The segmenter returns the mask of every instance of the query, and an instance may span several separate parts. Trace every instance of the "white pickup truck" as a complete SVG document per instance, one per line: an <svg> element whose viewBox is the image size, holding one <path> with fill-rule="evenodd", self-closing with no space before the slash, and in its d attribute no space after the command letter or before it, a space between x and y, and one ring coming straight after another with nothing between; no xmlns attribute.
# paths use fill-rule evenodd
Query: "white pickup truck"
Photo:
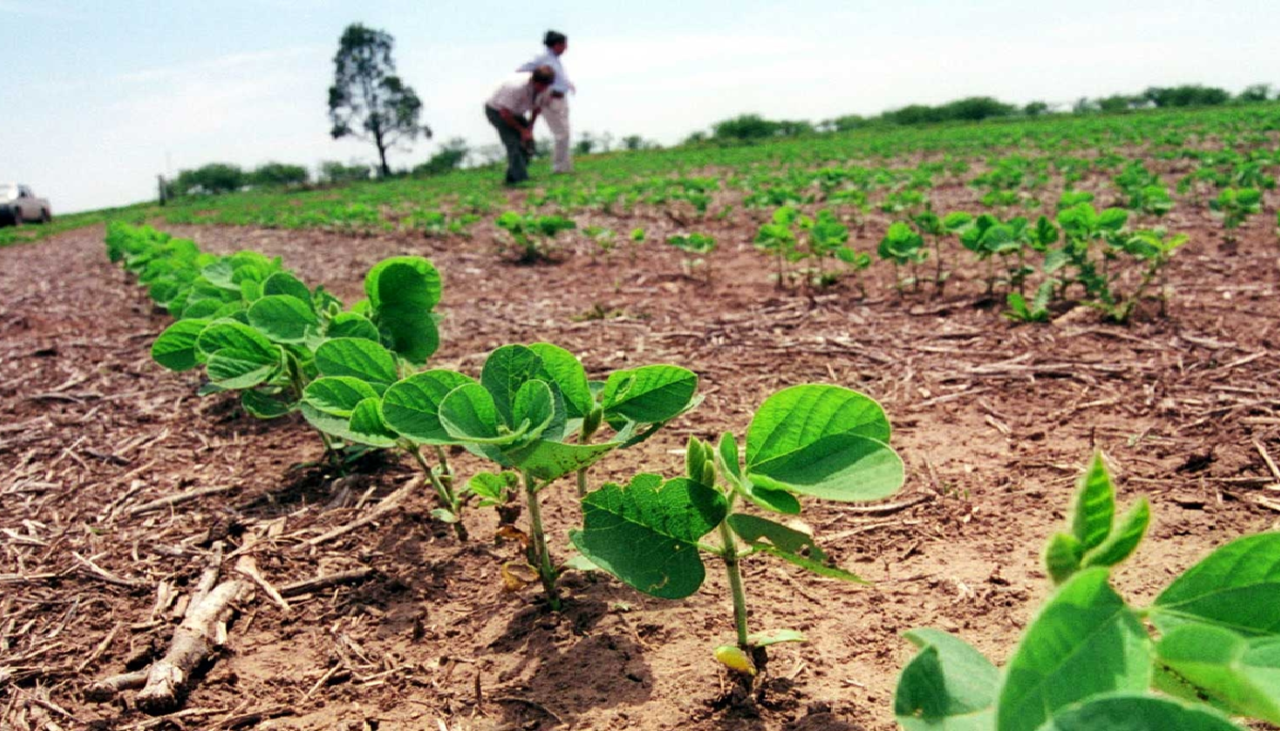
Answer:
<svg viewBox="0 0 1280 731"><path fill-rule="evenodd" d="M51 207L47 200L36 196L27 185L0 182L0 227L7 224L20 225L26 222L48 222L52 220Z"/></svg>

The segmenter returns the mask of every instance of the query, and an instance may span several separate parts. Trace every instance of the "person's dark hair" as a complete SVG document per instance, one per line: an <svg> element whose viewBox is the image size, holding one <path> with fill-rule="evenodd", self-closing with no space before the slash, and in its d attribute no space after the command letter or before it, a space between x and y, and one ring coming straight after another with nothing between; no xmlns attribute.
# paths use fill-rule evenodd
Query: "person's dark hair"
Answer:
<svg viewBox="0 0 1280 731"><path fill-rule="evenodd" d="M559 32L552 30L546 32L544 39L544 46L551 47L562 43L567 42L567 36Z"/></svg>
<svg viewBox="0 0 1280 731"><path fill-rule="evenodd" d="M556 77L555 72L550 66L543 65L535 68L532 73L532 81L535 83L549 85L553 83Z"/></svg>

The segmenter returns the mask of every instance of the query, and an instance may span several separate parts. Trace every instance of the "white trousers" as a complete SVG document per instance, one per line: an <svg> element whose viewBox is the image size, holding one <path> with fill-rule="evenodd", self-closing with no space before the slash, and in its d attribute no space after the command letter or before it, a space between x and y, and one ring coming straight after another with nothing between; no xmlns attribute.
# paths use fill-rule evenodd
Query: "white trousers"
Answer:
<svg viewBox="0 0 1280 731"><path fill-rule="evenodd" d="M542 107L542 116L546 121L554 139L553 171L559 173L567 173L572 171L572 163L570 155L570 135L569 112L567 99L563 97L556 97L548 95Z"/></svg>

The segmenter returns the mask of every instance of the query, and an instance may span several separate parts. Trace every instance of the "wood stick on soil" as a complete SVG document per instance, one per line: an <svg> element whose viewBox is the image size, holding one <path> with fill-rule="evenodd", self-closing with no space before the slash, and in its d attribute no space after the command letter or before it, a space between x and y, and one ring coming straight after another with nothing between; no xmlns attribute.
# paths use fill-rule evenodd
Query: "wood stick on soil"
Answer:
<svg viewBox="0 0 1280 731"><path fill-rule="evenodd" d="M118 633L125 624L121 622L117 622L112 629L96 647L93 652L78 665L75 670L75 674L80 674L91 664L97 660L104 653Z"/></svg>
<svg viewBox="0 0 1280 731"><path fill-rule="evenodd" d="M284 597L292 597L306 594L340 584L361 582L373 575L374 570L370 568L363 568L350 571L336 573L324 576L320 576L286 585L280 588L280 594Z"/></svg>
<svg viewBox="0 0 1280 731"><path fill-rule="evenodd" d="M90 559L83 557L78 553L73 551L72 554L76 561L90 574L97 577L107 583L131 589L138 589L147 586L143 582L121 578L107 571L99 566Z"/></svg>
<svg viewBox="0 0 1280 731"><path fill-rule="evenodd" d="M202 488L168 496L133 507L128 512L129 516L136 515L167 507L176 505L205 496L225 492L233 488L225 484L224 486Z"/></svg>
<svg viewBox="0 0 1280 731"><path fill-rule="evenodd" d="M108 701L124 690L142 687L136 698L138 708L152 716L173 712L185 699L191 674L195 668L207 659L220 644L225 635L225 624L236 611L236 603L252 591L252 583L238 578L228 579L210 589L206 588L218 576L216 563L205 571L186 611L183 621L176 630L168 652L146 671L114 676L93 684L86 689L86 697L99 702ZM235 570L241 570L248 556L241 556ZM215 561L222 556L221 550L214 549Z"/></svg>
<svg viewBox="0 0 1280 731"><path fill-rule="evenodd" d="M1280 481L1280 470L1265 447L1259 439L1253 438L1253 444L1261 456L1270 471L1277 481Z"/></svg>
<svg viewBox="0 0 1280 731"><path fill-rule="evenodd" d="M241 579L230 579L218 585L198 603L190 607L184 620L176 631L168 653L148 670L147 682L136 698L138 708L152 715L168 713L177 708L186 697L189 677L196 667L213 653L225 631L224 626L235 610L234 603L248 592L250 585Z"/></svg>
<svg viewBox="0 0 1280 731"><path fill-rule="evenodd" d="M218 722L216 729L233 729L256 724L267 719L295 714L295 710L288 706L273 706L261 710L237 714Z"/></svg>
<svg viewBox="0 0 1280 731"><path fill-rule="evenodd" d="M255 542L251 539L247 539L241 550L247 551L237 560L236 567L237 572L251 579L287 614L291 612L291 607L278 591L260 572L252 553L248 551Z"/></svg>
<svg viewBox="0 0 1280 731"><path fill-rule="evenodd" d="M113 699L119 694L127 690L139 689L145 686L148 676L147 671L137 671L115 675L93 683L85 690L85 697L89 700L95 702L107 702Z"/></svg>
<svg viewBox="0 0 1280 731"><path fill-rule="evenodd" d="M314 547L339 537L377 521L388 513L397 508L400 504L420 483L420 479L411 479L404 485L389 495L366 515L338 528L307 540L302 545Z"/></svg>

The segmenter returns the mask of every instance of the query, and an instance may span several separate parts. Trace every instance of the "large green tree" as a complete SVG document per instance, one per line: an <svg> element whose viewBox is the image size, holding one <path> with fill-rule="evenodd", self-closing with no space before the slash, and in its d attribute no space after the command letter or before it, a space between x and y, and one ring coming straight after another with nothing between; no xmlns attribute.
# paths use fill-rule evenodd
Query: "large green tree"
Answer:
<svg viewBox="0 0 1280 731"><path fill-rule="evenodd" d="M391 172L387 162L387 150L395 146L406 146L420 135L430 138L432 133L429 127L419 122L422 104L416 93L395 74L395 66L392 56L393 38L387 32L368 28L358 23L348 26L342 34L336 56L334 84L329 88L329 114L332 124L331 136L336 139L348 136L373 142L378 150L380 175L388 176Z"/></svg>

